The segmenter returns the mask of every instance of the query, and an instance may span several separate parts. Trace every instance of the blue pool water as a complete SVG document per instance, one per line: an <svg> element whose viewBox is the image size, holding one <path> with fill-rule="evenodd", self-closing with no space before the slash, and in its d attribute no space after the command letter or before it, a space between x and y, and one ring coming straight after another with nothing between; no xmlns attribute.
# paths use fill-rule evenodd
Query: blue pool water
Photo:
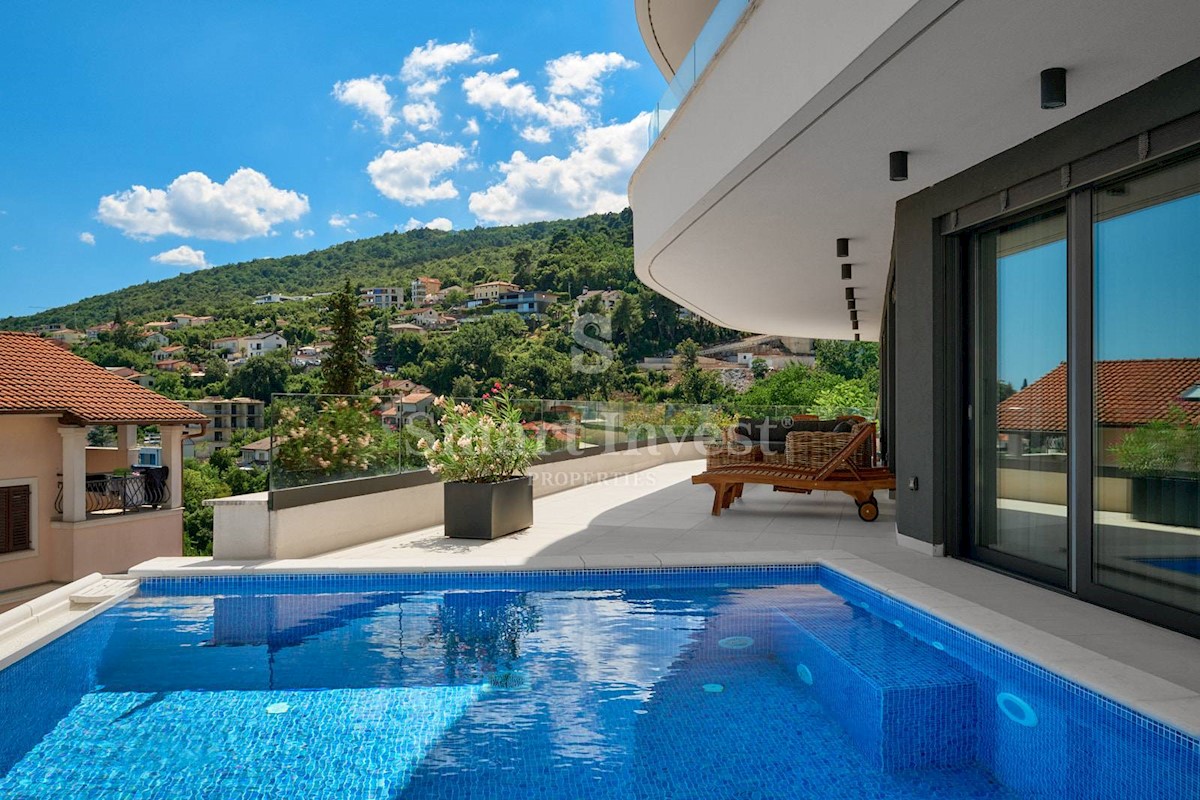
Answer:
<svg viewBox="0 0 1200 800"><path fill-rule="evenodd" d="M451 800L687 798L691 800L801 798L1108 798L1128 800L1200 797L1200 743L823 567L445 575L291 576L154 580L136 595L0 673L0 798L39 798L410 798Z"/></svg>
<svg viewBox="0 0 1200 800"><path fill-rule="evenodd" d="M1172 557L1168 558L1143 558L1138 560L1151 566L1182 572L1194 575L1200 575L1200 557Z"/></svg>

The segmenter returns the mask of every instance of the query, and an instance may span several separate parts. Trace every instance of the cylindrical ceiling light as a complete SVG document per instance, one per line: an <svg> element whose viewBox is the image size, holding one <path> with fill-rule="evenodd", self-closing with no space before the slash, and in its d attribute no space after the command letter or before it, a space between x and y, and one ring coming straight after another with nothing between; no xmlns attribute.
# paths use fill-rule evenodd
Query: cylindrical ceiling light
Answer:
<svg viewBox="0 0 1200 800"><path fill-rule="evenodd" d="M841 280L851 280L852 276L852 265L849 263L843 263L841 266Z"/></svg>
<svg viewBox="0 0 1200 800"><path fill-rule="evenodd" d="M890 180L895 182L908 180L908 151L894 151L889 154L889 176Z"/></svg>
<svg viewBox="0 0 1200 800"><path fill-rule="evenodd" d="M846 287L845 292L845 298L848 300L854 300L855 296L854 287Z"/></svg>
<svg viewBox="0 0 1200 800"><path fill-rule="evenodd" d="M1057 67L1044 70L1040 73L1041 91L1041 109L1057 109L1065 106L1067 101L1066 86L1066 68Z"/></svg>
<svg viewBox="0 0 1200 800"><path fill-rule="evenodd" d="M849 238L838 238L836 242L836 256L839 258L849 258Z"/></svg>

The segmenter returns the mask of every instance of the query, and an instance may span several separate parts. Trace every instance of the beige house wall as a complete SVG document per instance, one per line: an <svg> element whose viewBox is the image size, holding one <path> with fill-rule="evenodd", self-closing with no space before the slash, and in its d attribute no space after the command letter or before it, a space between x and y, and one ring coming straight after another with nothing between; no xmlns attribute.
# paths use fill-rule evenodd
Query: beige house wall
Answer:
<svg viewBox="0 0 1200 800"><path fill-rule="evenodd" d="M33 483L36 494L36 511L34 519L34 549L25 552L0 555L0 591L56 580L61 573L56 567L59 561L55 540L50 531L50 522L55 513L54 506L61 463L62 443L57 431L58 421L55 416L0 415L0 483Z"/></svg>
<svg viewBox="0 0 1200 800"><path fill-rule="evenodd" d="M52 521L49 527L57 551L62 555L54 581L73 581L92 573L119 574L137 564L155 557L182 555L182 508L118 515L100 516L83 522L71 523Z"/></svg>
<svg viewBox="0 0 1200 800"><path fill-rule="evenodd" d="M1067 505L1067 477L1065 473L1046 472L1024 469L998 469L998 493L1000 498L1056 505ZM1110 477L1099 477L1094 479L1098 510L1125 513L1130 513L1130 481L1124 478Z"/></svg>
<svg viewBox="0 0 1200 800"><path fill-rule="evenodd" d="M63 445L57 416L0 415L0 485L29 482L34 488L33 550L0 555L0 592L47 582L68 582L93 572L119 573L149 558L182 554L182 512L181 508L125 514L99 515L83 522L63 523L54 507L62 469ZM108 471L116 467L129 467L137 453L117 448L87 448L87 471Z"/></svg>

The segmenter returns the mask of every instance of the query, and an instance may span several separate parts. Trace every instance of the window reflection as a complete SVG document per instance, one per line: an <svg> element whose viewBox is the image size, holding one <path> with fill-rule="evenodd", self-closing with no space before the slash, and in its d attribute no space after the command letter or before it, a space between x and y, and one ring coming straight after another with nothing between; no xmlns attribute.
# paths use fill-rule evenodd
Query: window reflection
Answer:
<svg viewBox="0 0 1200 800"><path fill-rule="evenodd" d="M1200 161L1191 161L1096 192L1095 251L1095 400L1093 412L1094 456L1094 580L1102 585L1191 610L1200 606L1200 390L1200 333L1197 329L1197 312L1200 301Z"/></svg>
<svg viewBox="0 0 1200 800"><path fill-rule="evenodd" d="M1065 582L1068 552L1066 457L1067 449L1066 355L1067 347L1067 254L1065 213L1055 212L980 236L979 309L976 362L978 504L975 547L997 557L1021 560L1025 565L1008 564L1025 572L1047 568L1055 574L1038 574L1043 580Z"/></svg>

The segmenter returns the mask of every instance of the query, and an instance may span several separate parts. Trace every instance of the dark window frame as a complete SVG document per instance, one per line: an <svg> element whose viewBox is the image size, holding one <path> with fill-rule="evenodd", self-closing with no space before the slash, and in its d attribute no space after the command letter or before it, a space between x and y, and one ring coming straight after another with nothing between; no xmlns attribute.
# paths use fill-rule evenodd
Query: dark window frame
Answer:
<svg viewBox="0 0 1200 800"><path fill-rule="evenodd" d="M1024 565L977 557L969 541L974 522L970 494L975 488L973 440L965 402L958 404L960 441L956 462L960 469L959 489L948 501L959 523L959 533L948 544L949 554L1112 610L1194 636L1200 636L1200 611L1192 612L1096 583L1093 569L1094 477L1093 472L1094 444L1091 420L1094 409L1093 359L1094 333L1094 216L1095 194L1110 185L1120 183L1200 157L1200 114L1174 124L1189 129L1193 142L1156 158L1140 159L1116 165L1110 160L1103 175L1046 195L1039 204L998 212L967 227L959 225L958 213L942 218L940 230L946 263L961 265L958 298L961 337L955 356L965 382L973 375L974 323L974 289L978 264L974 247L979 235L1053 208L1065 206L1067 215L1068 419L1071 423L1068 432L1068 516L1070 549L1067 587L1056 585L1036 569L1021 569ZM958 392L967 390L962 380Z"/></svg>

